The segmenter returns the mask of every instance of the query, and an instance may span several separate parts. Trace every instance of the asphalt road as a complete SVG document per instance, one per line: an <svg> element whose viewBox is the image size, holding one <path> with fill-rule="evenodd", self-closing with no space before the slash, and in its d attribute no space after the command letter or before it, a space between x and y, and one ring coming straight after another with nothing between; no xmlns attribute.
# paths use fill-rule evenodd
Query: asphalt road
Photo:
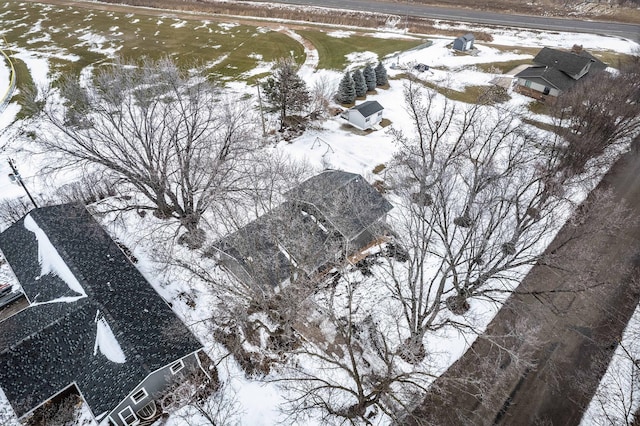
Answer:
<svg viewBox="0 0 640 426"><path fill-rule="evenodd" d="M599 21L593 21L522 15L513 15L459 8L448 8L404 2L391 2L360 0L326 0L321 3L322 7L373 12L403 16L412 16L452 21L521 28L588 33L609 35L632 39L640 41L640 25ZM317 1L311 0L285 0L278 3L312 6L319 6Z"/></svg>

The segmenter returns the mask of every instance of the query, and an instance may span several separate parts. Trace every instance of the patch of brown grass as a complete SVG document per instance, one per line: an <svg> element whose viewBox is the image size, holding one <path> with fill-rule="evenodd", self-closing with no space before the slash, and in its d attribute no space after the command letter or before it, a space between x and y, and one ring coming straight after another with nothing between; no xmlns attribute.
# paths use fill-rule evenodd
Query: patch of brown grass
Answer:
<svg viewBox="0 0 640 426"><path fill-rule="evenodd" d="M382 172L386 167L386 165L382 163L375 166L372 171L374 174L378 174Z"/></svg>

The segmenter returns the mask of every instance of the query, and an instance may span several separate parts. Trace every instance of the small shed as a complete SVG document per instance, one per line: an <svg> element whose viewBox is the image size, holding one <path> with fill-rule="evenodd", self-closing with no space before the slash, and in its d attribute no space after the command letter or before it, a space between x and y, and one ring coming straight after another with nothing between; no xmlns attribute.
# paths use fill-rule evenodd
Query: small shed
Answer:
<svg viewBox="0 0 640 426"><path fill-rule="evenodd" d="M453 47L454 50L465 51L473 49L474 45L475 38L473 34L469 33L459 37L454 40Z"/></svg>
<svg viewBox="0 0 640 426"><path fill-rule="evenodd" d="M376 101L367 101L359 105L355 106L344 112L341 116L345 119L352 125L360 129L365 130L373 128L381 122L384 108Z"/></svg>

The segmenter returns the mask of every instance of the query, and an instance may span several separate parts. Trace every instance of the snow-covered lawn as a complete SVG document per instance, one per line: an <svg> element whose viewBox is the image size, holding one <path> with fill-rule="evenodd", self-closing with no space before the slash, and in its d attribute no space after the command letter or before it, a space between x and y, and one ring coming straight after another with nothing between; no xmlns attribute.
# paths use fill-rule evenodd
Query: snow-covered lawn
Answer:
<svg viewBox="0 0 640 426"><path fill-rule="evenodd" d="M640 405L640 305L635 311L625 330L608 368L602 379L599 387L595 394L582 419L581 426L597 426L626 425L633 424L635 415Z"/></svg>
<svg viewBox="0 0 640 426"><path fill-rule="evenodd" d="M248 425L271 425L280 422L286 424L287 419L277 408L285 398L285 391L271 382L247 378L232 357L226 357L226 350L212 339L210 331L203 322L213 314L211 308L216 302L206 284L196 282L186 283L160 269L149 259L155 243L148 239L142 239L135 233L153 225L153 219L129 215L125 227L105 220L104 225L130 247L141 261L139 267L160 294L171 302L175 311L199 338L214 361L222 360L218 365L221 381L227 384L227 391L234 397L238 407L235 418L238 423ZM480 71L472 65L532 58L529 54L513 53L492 46L570 47L578 41L587 51L603 47L628 54L639 46L634 42L615 38L581 34L564 34L526 31L482 29L493 34L493 43L477 42L477 55L455 55L448 46L453 39L435 37L433 45L427 48L403 52L393 58L379 58L369 53L350 56L351 67L360 67L373 60L384 59L390 77L398 77L403 69L391 69L392 64L404 68L416 63L424 63L436 69L422 73L418 77L444 87L460 90L467 86L488 85L495 75ZM378 165L388 163L397 148L387 128L367 133L350 128L342 118L334 117L316 123L301 136L291 141L274 141L265 150L280 151L309 164L315 169L333 168L361 174L370 182L377 178L373 170ZM22 196L22 189L8 180L9 169L4 156L17 156L26 183L37 193L45 192L55 185L38 178L40 167L38 158L25 155L13 140L11 130L0 134L0 147L7 143L7 149L0 158L0 199ZM388 89L379 89L366 100L377 100L384 108L384 116L395 129L409 130L413 127L403 101L403 79L392 79ZM434 372L442 372L461 355L471 342L470 336L447 329L441 334L432 336L428 346L439 349L433 361ZM318 53L306 46L307 60L302 72L307 83L311 87L319 81L331 82L335 87L342 76L340 71L316 70ZM48 72L51 57L33 54L25 49L15 55L25 62L37 85L47 85L52 77ZM106 323L96 317L99 332L95 347L118 362L124 355L111 343L113 334ZM476 326L481 329L496 313L497 305L474 301L472 316ZM113 55L117 50L105 45L105 38L88 36L81 37L87 49ZM375 285L365 281L360 289L361 305L373 309L377 296ZM529 114L524 107L531 101L522 95L511 93L511 98L503 107ZM0 117L0 130L8 127L20 108L13 103ZM229 91L246 94L255 98L255 88L236 82L227 85ZM9 76L0 61L0 94ZM338 29L329 34L334 37L350 37L350 29ZM186 292L193 296L196 306L190 307L180 295ZM247 75L255 75L265 71L269 64L261 64ZM405 35L380 31L380 37L405 37ZM184 425L176 418L171 418L166 424L172 426ZM175 29L184 26L184 20L172 24ZM382 424L387 420L383 415L375 419ZM288 35L296 37L294 32L287 30ZM233 28L234 24L229 24L225 29ZM0 391L0 401L5 399ZM314 423L323 424L318 418Z"/></svg>
<svg viewBox="0 0 640 426"><path fill-rule="evenodd" d="M4 95L6 94L9 87L10 77L10 69L4 57L5 56L0 55L0 101L4 100Z"/></svg>

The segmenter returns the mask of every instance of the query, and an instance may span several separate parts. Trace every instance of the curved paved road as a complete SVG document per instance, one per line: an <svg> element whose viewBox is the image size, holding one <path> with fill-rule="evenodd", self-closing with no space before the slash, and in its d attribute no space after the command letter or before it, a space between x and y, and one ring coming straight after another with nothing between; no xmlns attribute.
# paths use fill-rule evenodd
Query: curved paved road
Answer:
<svg viewBox="0 0 640 426"><path fill-rule="evenodd" d="M567 19L525 15L513 15L459 8L446 8L427 5L399 2L395 3L380 1L358 0L324 0L321 7L372 12L405 16L412 16L444 20L522 28L578 32L611 35L640 41L640 25L634 24ZM318 6L317 1L313 0L283 0L277 2L295 5Z"/></svg>

